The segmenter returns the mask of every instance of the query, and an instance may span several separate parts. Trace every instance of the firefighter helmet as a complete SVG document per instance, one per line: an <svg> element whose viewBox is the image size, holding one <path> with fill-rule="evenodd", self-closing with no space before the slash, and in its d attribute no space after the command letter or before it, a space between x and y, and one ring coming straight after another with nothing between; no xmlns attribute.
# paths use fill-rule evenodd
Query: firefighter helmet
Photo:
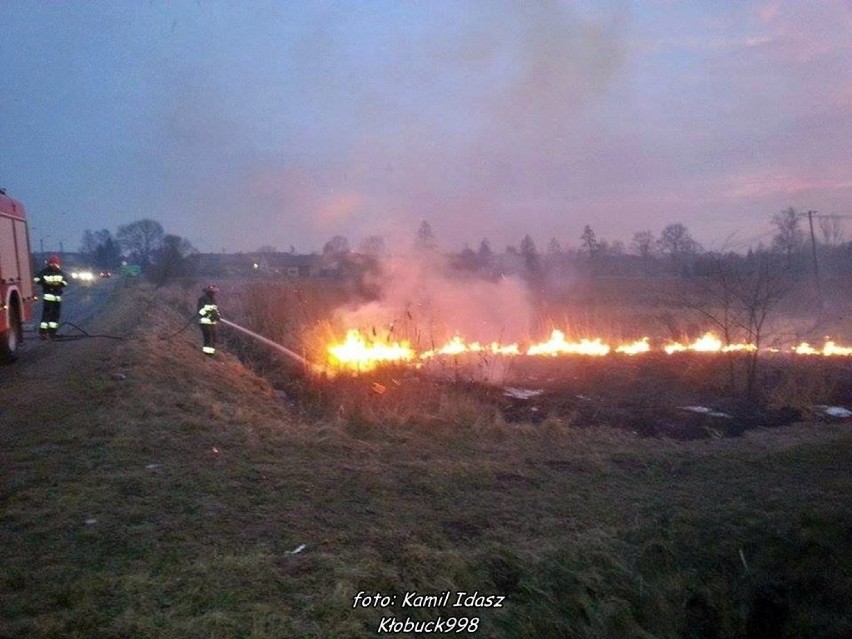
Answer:
<svg viewBox="0 0 852 639"><path fill-rule="evenodd" d="M208 284L203 288L203 292L212 295L218 293L219 290L218 287L212 284Z"/></svg>
<svg viewBox="0 0 852 639"><path fill-rule="evenodd" d="M60 258L56 255L52 255L48 258L47 263L48 265L59 266L60 264Z"/></svg>

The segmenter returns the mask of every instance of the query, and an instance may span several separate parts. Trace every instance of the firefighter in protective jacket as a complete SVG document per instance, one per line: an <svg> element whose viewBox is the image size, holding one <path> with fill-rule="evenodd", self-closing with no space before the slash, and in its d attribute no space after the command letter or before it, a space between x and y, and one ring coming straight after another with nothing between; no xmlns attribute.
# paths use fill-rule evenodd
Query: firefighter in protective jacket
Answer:
<svg viewBox="0 0 852 639"><path fill-rule="evenodd" d="M199 318L199 325L202 331L203 341L202 351L207 355L211 357L215 356L216 351L217 331L217 325L220 318L217 304L215 296L218 291L217 287L213 285L207 285L203 290L203 294L198 300L197 307Z"/></svg>
<svg viewBox="0 0 852 639"><path fill-rule="evenodd" d="M39 328L39 335L41 339L53 339L56 335L59 325L63 289L68 283L63 272L60 268L60 260L58 256L53 255L48 258L46 267L37 273L34 279L35 283L42 287L42 316Z"/></svg>

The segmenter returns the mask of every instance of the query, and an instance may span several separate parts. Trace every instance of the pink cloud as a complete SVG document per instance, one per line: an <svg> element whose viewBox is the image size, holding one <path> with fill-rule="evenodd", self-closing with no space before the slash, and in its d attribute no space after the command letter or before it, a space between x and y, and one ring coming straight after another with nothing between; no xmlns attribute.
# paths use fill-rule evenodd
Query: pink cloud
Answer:
<svg viewBox="0 0 852 639"><path fill-rule="evenodd" d="M726 196L734 198L758 199L774 197L792 197L812 193L843 190L852 188L852 175L814 178L806 176L792 175L785 173L757 172L747 175L736 176L731 180L726 192Z"/></svg>

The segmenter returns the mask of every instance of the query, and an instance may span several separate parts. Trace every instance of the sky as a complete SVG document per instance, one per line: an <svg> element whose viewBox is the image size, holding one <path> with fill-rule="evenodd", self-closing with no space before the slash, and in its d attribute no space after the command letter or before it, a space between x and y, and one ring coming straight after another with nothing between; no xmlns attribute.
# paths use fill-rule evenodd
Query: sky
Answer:
<svg viewBox="0 0 852 639"><path fill-rule="evenodd" d="M201 251L253 251L264 245L303 253L318 251L332 236L343 235L354 249L369 235L382 235L390 249L401 249L426 219L442 249L477 248L484 238L497 251L530 235L542 252L553 237L564 247L577 246L587 223L600 239L629 243L635 232L682 222L705 248L737 250L772 238L771 215L789 207L852 216L852 4L847 0L730 2L517 0L401 0L327 1L0 0L0 185L28 207L34 248L77 250L84 230L110 229L143 218L156 219L168 232L186 237Z"/></svg>

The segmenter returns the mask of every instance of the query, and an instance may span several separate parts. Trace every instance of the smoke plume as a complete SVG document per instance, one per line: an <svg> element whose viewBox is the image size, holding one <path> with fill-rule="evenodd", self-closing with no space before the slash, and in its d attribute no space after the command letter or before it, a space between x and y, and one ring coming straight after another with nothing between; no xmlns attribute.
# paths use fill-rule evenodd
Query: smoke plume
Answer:
<svg viewBox="0 0 852 639"><path fill-rule="evenodd" d="M335 322L346 328L355 328L394 340L406 339L421 349L440 347L455 335L486 344L495 341L507 343L524 339L529 333L533 312L523 280L513 277L502 277L494 281L451 273L445 257L433 252L418 251L409 256L390 258L384 261L380 296L377 300L353 307L339 308L335 314Z"/></svg>

